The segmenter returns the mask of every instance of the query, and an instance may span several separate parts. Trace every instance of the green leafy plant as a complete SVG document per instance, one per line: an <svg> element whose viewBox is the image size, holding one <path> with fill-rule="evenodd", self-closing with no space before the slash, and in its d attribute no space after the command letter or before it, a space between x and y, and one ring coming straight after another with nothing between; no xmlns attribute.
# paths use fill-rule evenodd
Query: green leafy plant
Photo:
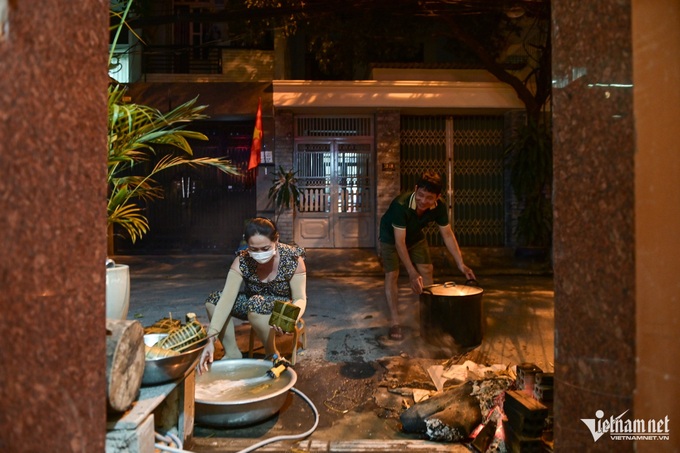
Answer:
<svg viewBox="0 0 680 453"><path fill-rule="evenodd" d="M274 175L274 179L268 193L268 198L273 202L276 212L275 221L278 222L278 219L284 209L293 209L293 217L295 217L296 209L300 209L300 191L297 184L296 173L292 170L285 171L281 165L278 170Z"/></svg>
<svg viewBox="0 0 680 453"><path fill-rule="evenodd" d="M196 105L197 97L165 113L148 106L125 102L124 97L125 89L123 85L113 82L108 87L108 144L107 179L109 186L107 211L108 225L121 225L134 242L149 231L148 220L138 202L155 200L163 197L163 188L152 178L164 170L182 165L214 167L226 173L239 174L229 161L221 158L194 158L189 139L209 140L204 134L183 129L192 121L208 118L202 113L208 106ZM127 26L126 19L132 2L111 2L110 13L116 24L111 28L116 31L112 48L114 49L121 30ZM113 56L113 50L109 57L109 65Z"/></svg>

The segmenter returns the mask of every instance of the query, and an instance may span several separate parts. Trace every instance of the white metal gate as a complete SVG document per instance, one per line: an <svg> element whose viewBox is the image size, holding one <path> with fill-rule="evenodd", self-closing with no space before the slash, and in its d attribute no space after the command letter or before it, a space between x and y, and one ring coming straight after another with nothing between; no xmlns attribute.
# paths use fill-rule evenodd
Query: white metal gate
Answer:
<svg viewBox="0 0 680 453"><path fill-rule="evenodd" d="M368 129L349 127L358 121L364 125L367 118L342 118L341 127L337 127L337 118L302 118L297 121L298 131L304 126L302 137L296 138L294 163L301 193L301 207L296 217L295 242L304 247L346 248L374 246L374 211L373 144L370 117ZM321 135L330 135L334 137L321 139ZM309 125L312 121L317 127L310 129ZM348 135L347 130L357 131Z"/></svg>

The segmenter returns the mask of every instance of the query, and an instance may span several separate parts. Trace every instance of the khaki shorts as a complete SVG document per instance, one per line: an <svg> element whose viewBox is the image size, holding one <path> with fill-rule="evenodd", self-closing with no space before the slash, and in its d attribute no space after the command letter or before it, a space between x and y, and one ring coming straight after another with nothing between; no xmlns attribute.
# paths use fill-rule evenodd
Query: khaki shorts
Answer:
<svg viewBox="0 0 680 453"><path fill-rule="evenodd" d="M385 273L398 271L400 267L400 261L397 250L395 245L381 242L380 245L380 255L383 268ZM409 256L413 264L432 264L429 247L426 238L409 247L408 250Z"/></svg>

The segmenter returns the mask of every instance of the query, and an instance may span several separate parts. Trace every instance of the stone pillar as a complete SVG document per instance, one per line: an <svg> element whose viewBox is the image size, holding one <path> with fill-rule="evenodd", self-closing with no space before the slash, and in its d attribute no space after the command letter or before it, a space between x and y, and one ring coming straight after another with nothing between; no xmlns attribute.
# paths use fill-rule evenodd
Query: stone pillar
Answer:
<svg viewBox="0 0 680 453"><path fill-rule="evenodd" d="M380 219L388 208L393 198L400 193L400 112L395 110L381 110L376 113L375 135L376 139L376 230L376 245L380 244L378 236L380 223Z"/></svg>
<svg viewBox="0 0 680 453"><path fill-rule="evenodd" d="M54 0L37 0L33 2L1 1L6 10L0 16L0 68L0 229L0 308L0 452L103 452L106 430L105 276L106 240L107 66L109 30L108 2L89 0L67 3Z"/></svg>
<svg viewBox="0 0 680 453"><path fill-rule="evenodd" d="M552 5L553 25L554 229L555 321L555 435L557 451L634 451L634 442L613 441L606 435L596 442L582 419L597 419L596 413L602 409L607 420L632 409L635 386L636 326L635 276L634 191L635 124L633 115L631 17L630 0L612 0L588 2L572 0L553 0Z"/></svg>

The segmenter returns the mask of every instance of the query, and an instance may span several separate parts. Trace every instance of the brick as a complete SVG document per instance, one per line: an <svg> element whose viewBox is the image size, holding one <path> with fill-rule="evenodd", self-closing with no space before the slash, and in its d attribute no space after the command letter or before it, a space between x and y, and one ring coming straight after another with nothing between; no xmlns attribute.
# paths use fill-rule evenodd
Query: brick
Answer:
<svg viewBox="0 0 680 453"><path fill-rule="evenodd" d="M554 373L547 373L543 372L541 373L537 373L535 377L535 385L548 386L553 386L554 384Z"/></svg>
<svg viewBox="0 0 680 453"><path fill-rule="evenodd" d="M512 390L506 392L503 410L508 420L508 424L512 427L514 431L526 437L540 437L545 425L546 419L549 415L549 411L547 407L535 399L522 392Z"/></svg>
<svg viewBox="0 0 680 453"><path fill-rule="evenodd" d="M516 372L516 384L518 389L533 392L533 388L535 380L537 374L542 373L542 369L536 365L532 363L524 363L517 365Z"/></svg>
<svg viewBox="0 0 680 453"><path fill-rule="evenodd" d="M530 417L543 417L547 416L547 407L538 401L522 392L513 390L509 390L505 392L504 408L507 406L517 409L520 413L525 414Z"/></svg>
<svg viewBox="0 0 680 453"><path fill-rule="evenodd" d="M551 386L535 385L534 388L533 397L540 402L546 402L553 401L553 387Z"/></svg>
<svg viewBox="0 0 680 453"><path fill-rule="evenodd" d="M541 437L528 437L518 433L505 421L503 425L505 436L505 442L506 450L511 453L542 453L545 451L546 447Z"/></svg>

